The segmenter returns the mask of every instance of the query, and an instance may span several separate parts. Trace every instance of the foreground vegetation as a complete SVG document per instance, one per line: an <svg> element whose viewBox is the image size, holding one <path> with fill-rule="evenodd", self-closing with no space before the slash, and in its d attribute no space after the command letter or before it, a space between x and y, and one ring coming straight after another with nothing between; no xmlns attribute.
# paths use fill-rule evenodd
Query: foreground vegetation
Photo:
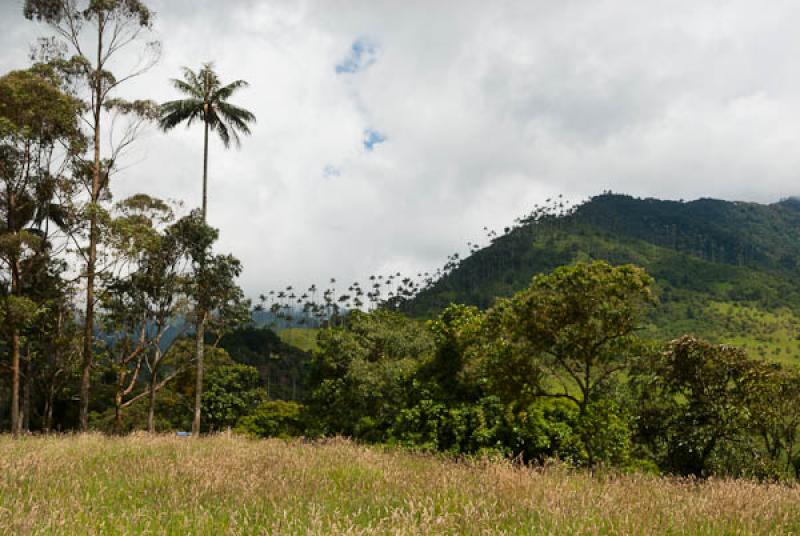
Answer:
<svg viewBox="0 0 800 536"><path fill-rule="evenodd" d="M703 482L638 475L593 477L557 466L533 469L516 466L506 461L468 460L459 462L433 456L359 446L341 439L315 443L216 436L197 441L165 436L136 435L126 438L87 435L58 437L0 438L0 530L4 533L101 533L105 534L186 533L357 534L371 533L436 534L544 534L774 534L800 531L800 487L760 484L745 480L712 480Z"/></svg>

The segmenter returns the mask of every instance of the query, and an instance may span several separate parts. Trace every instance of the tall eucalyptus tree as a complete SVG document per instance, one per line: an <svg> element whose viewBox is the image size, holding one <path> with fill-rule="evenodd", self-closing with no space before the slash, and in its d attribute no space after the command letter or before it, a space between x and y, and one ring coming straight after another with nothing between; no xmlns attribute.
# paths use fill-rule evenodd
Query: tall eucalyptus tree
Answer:
<svg viewBox="0 0 800 536"><path fill-rule="evenodd" d="M140 0L24 0L24 15L29 19L47 23L57 36L55 41L45 41L46 44L58 43L50 52L50 60L63 69L76 95L84 101L84 124L88 127L90 141L85 162L85 185L88 199L84 207L84 218L87 228L87 244L77 249L84 259L86 284L82 374L80 389L80 429L88 430L89 394L91 373L94 363L94 332L97 276L103 269L99 265L98 248L101 238L101 224L105 213L103 205L110 200L109 189L110 176L118 166L118 160L136 138L144 121L151 119L152 105L146 101L125 102L114 95L121 84L144 73L157 62L161 52L158 42L145 40L153 20L153 12ZM136 43L143 44L145 53L140 55L141 61L115 75L111 70L125 48ZM105 133L114 131L113 122L107 117L122 114L132 119L120 128L110 147L101 143ZM68 50L71 55L68 59L63 52Z"/></svg>

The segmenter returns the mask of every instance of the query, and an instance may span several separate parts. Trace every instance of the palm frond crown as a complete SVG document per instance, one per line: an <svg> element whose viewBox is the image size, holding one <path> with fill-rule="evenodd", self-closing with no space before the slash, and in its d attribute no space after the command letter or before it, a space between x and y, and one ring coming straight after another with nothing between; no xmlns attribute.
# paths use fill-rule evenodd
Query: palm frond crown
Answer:
<svg viewBox="0 0 800 536"><path fill-rule="evenodd" d="M175 79L171 82L177 90L185 95L185 99L169 101L161 105L159 125L162 130L168 131L183 123L190 126L197 121L207 122L210 129L215 132L227 148L233 143L240 146L240 135L249 135L251 131L249 125L256 122L255 116L249 111L227 102L237 91L250 85L245 81L239 80L223 85L213 68L213 64L207 62L196 72L184 66L182 79Z"/></svg>

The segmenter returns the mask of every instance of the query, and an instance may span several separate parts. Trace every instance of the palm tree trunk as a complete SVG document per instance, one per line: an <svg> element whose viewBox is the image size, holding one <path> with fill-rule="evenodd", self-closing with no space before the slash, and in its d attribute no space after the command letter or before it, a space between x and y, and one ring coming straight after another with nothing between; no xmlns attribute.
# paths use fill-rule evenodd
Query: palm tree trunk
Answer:
<svg viewBox="0 0 800 536"><path fill-rule="evenodd" d="M201 408L202 398L204 363L204 337L206 316L205 312L199 312L196 330L196 387L195 398L194 417L192 427L192 433L193 437L199 437L200 431Z"/></svg>
<svg viewBox="0 0 800 536"><path fill-rule="evenodd" d="M202 198L202 213L203 221L206 222L207 218L207 192L208 158L209 125L207 119L204 123L204 156L203 175Z"/></svg>
<svg viewBox="0 0 800 536"><path fill-rule="evenodd" d="M193 437L199 437L200 431L201 410L202 402L204 346L205 329L206 315L205 311L197 311L198 315L198 320L195 333L196 341L196 391L194 413L192 428L192 433ZM209 125L207 117L204 122L204 151L203 174L202 197L202 212L203 222L205 223L207 219L207 195L208 149ZM203 114L207 116L208 110L207 103ZM199 267L202 271L203 266Z"/></svg>

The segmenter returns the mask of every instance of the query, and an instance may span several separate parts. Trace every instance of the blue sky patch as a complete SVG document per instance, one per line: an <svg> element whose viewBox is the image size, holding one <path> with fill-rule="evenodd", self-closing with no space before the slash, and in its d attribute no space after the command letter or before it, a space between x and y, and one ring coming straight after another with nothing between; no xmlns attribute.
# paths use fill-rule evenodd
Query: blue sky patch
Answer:
<svg viewBox="0 0 800 536"><path fill-rule="evenodd" d="M329 164L323 168L323 176L326 178L330 178L339 177L341 174L341 170L333 165Z"/></svg>
<svg viewBox="0 0 800 536"><path fill-rule="evenodd" d="M353 42L348 56L335 66L335 70L337 74L353 74L362 70L370 66L376 61L377 49L375 45L365 38L360 38Z"/></svg>
<svg viewBox="0 0 800 536"><path fill-rule="evenodd" d="M377 131L371 129L367 129L364 133L364 139L363 143L364 147L367 151L371 151L375 145L382 143L387 139L385 135L382 134Z"/></svg>

